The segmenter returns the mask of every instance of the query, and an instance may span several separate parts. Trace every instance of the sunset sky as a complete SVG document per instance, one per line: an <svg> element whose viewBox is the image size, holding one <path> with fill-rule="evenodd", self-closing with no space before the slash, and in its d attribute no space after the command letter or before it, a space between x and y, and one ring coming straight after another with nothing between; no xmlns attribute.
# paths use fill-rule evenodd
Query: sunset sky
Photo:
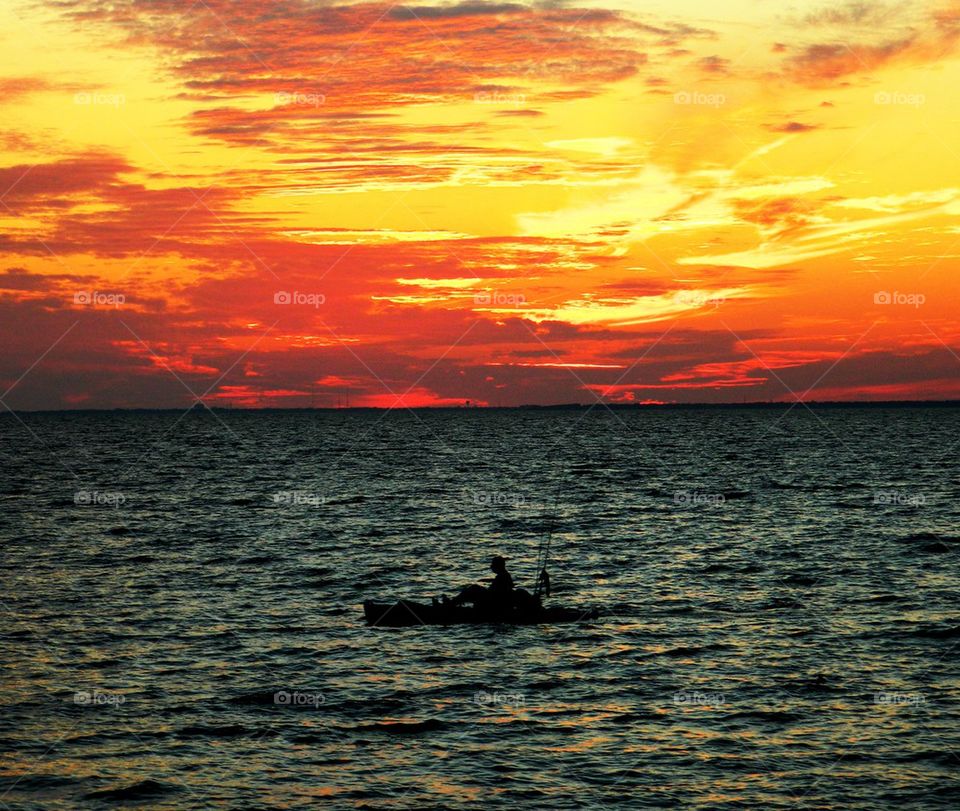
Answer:
<svg viewBox="0 0 960 811"><path fill-rule="evenodd" d="M370 406L554 403L960 398L960 284L960 2L817 3L770 0L412 4L191 0L12 0L0 6L0 151L0 393L7 408L183 407L193 402L239 406Z"/></svg>

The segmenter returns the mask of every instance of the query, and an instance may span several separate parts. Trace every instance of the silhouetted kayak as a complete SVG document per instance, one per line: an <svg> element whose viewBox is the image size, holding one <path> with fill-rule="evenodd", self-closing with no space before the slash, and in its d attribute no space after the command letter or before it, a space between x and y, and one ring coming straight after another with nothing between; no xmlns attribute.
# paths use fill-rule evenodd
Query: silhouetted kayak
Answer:
<svg viewBox="0 0 960 811"><path fill-rule="evenodd" d="M423 625L484 624L515 624L519 625L569 623L596 619L600 614L599 609L582 609L559 607L545 607L533 606L528 609L513 609L507 612L495 612L483 611L471 606L432 605L403 600L390 604L368 600L363 603L365 619L368 625L376 627L403 627Z"/></svg>

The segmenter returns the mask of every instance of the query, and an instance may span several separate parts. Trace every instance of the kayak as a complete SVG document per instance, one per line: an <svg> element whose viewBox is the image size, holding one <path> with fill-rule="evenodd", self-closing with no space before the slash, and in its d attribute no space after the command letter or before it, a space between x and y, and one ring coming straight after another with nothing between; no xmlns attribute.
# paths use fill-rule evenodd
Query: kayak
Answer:
<svg viewBox="0 0 960 811"><path fill-rule="evenodd" d="M599 609L588 609L532 606L526 609L515 608L505 612L484 611L472 606L457 606L440 604L432 605L403 600L391 604L368 600L363 603L365 621L372 627L406 627L424 625L483 624L510 624L521 625L567 623L593 620L600 616Z"/></svg>

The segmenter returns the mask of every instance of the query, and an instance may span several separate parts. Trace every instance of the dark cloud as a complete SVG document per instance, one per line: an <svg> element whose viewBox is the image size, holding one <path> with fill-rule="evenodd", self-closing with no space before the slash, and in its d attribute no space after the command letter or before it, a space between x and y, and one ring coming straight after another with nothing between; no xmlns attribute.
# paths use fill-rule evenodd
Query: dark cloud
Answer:
<svg viewBox="0 0 960 811"><path fill-rule="evenodd" d="M819 128L819 125L813 125L795 121L790 121L785 123L769 126L768 129L774 132L793 133L809 132Z"/></svg>
<svg viewBox="0 0 960 811"><path fill-rule="evenodd" d="M800 83L815 86L832 84L849 76L869 73L894 63L921 64L937 61L955 52L960 38L960 14L955 3L930 11L923 7L916 7L909 18L904 16L906 6L891 6L883 4L853 3L843 7L827 8L806 18L809 26L830 25L845 29L857 29L834 37L830 41L798 44L790 49L790 55L785 59L783 72L789 78Z"/></svg>
<svg viewBox="0 0 960 811"><path fill-rule="evenodd" d="M904 12L908 10L906 3L867 2L861 0L842 4L832 4L807 14L802 19L802 23L807 26L830 26L853 27L857 26L870 27L887 25L891 22L898 22L904 18Z"/></svg>
<svg viewBox="0 0 960 811"><path fill-rule="evenodd" d="M507 3L464 2L453 5L439 6L399 6L391 9L387 15L390 19L401 20L432 19L447 19L460 17L486 15L517 14L525 12L527 8L521 4Z"/></svg>
<svg viewBox="0 0 960 811"><path fill-rule="evenodd" d="M65 283L76 285L87 283L94 280L96 276L73 274L32 274L24 268L12 267L0 273L0 291L25 291L42 292L61 289Z"/></svg>

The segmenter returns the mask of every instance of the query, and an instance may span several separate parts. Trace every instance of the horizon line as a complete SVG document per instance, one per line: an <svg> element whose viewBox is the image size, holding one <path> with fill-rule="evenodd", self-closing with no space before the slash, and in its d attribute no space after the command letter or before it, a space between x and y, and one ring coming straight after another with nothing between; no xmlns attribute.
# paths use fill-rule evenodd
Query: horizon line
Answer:
<svg viewBox="0 0 960 811"><path fill-rule="evenodd" d="M640 410L698 408L766 408L806 406L833 407L937 407L960 406L960 399L870 400L817 400L720 402L607 403L603 402L502 405L482 405L354 406L254 406L210 405L200 402L184 407L121 406L96 408L53 408L25 409L7 408L7 414L51 414L129 412L173 412L194 411L241 412L314 411L318 412L367 411L494 411L603 409L608 410Z"/></svg>

